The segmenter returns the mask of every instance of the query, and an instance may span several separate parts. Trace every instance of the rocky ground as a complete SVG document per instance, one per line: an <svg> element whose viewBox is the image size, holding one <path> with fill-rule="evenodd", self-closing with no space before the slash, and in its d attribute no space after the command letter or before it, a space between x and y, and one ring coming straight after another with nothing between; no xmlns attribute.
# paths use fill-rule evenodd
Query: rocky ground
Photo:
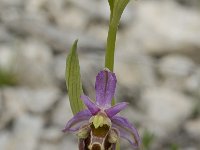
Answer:
<svg viewBox="0 0 200 150"><path fill-rule="evenodd" d="M71 0L0 0L0 150L77 150L77 140L74 135L64 134L61 131L68 119L72 117L65 84L65 60L70 47L75 39L79 37L79 47L78 51L81 65L81 72L84 89L87 94L94 98L94 89L95 75L104 65L104 50L108 27L109 11L107 0L81 0L77 1ZM119 29L116 50L115 70L118 80L116 99L130 102L129 108L121 113L128 117L138 128L144 143L142 150L200 150L200 143L200 39L200 0L141 0L131 2L124 14ZM127 150L131 149L126 142L122 142L121 146Z"/></svg>

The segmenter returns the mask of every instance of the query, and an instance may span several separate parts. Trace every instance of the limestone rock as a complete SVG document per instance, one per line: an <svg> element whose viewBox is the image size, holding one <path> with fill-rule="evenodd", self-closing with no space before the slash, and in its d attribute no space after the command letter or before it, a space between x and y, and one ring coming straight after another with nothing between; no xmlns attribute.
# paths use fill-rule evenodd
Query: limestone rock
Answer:
<svg viewBox="0 0 200 150"><path fill-rule="evenodd" d="M197 61L199 60L200 34L200 22L199 18L200 18L199 12L192 9L185 9L173 1L142 1L136 5L136 15L137 21L131 28L133 29L128 29L127 34L131 37L128 37L141 46L144 51L152 55L157 56L163 55L167 53L171 53L175 52L183 54L190 56Z"/></svg>
<svg viewBox="0 0 200 150"><path fill-rule="evenodd" d="M171 132L175 130L190 116L193 109L193 102L194 100L190 97L184 95L178 92L178 91L167 89L163 87L158 87L156 88L146 89L142 95L141 102L141 106L147 116L147 121L146 125L148 126L147 128L154 132L157 136L165 136Z"/></svg>
<svg viewBox="0 0 200 150"><path fill-rule="evenodd" d="M184 127L187 132L190 136L195 137L199 139L200 137L200 118L198 118L187 122Z"/></svg>
<svg viewBox="0 0 200 150"><path fill-rule="evenodd" d="M54 109L54 113L53 111L52 118L51 117L53 124L57 125L60 130L62 130L69 119L71 119L73 115L71 111L71 108L69 103L69 99L67 95L63 97L58 103L58 104Z"/></svg>
<svg viewBox="0 0 200 150"><path fill-rule="evenodd" d="M42 126L43 126L43 122L41 118L27 115L22 115L24 116L21 116L17 119L15 124L14 125L14 130L13 135L12 135L6 150L19 150L23 149L30 150L34 150L38 147L37 146L41 132Z"/></svg>

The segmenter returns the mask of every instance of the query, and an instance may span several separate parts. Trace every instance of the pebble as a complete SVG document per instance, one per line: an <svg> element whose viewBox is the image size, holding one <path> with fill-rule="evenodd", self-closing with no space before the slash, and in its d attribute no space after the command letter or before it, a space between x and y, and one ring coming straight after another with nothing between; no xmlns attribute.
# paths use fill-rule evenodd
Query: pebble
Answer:
<svg viewBox="0 0 200 150"><path fill-rule="evenodd" d="M143 111L144 109L146 116L147 114L147 122L149 122L150 123L146 123L146 128L150 129L155 135L163 137L172 132L181 126L181 125L191 114L194 107L193 104L194 100L190 97L186 96L182 94L177 91L168 89L169 88L161 87L156 87L154 88L148 89L143 92L145 93L142 93L141 102L141 107Z"/></svg>
<svg viewBox="0 0 200 150"><path fill-rule="evenodd" d="M15 73L20 82L21 85L27 85L31 87L39 87L52 86L54 83L54 78L51 67L52 58L53 58L52 52L50 48L45 44L37 40L31 39L27 39L26 42L21 43L20 41L19 43L18 56L17 54L14 64L15 62Z"/></svg>
<svg viewBox="0 0 200 150"><path fill-rule="evenodd" d="M57 88L50 88L34 89L30 89L22 87L20 88L6 88L3 92L7 109L8 113L10 113L15 116L16 116L20 115L24 113L28 110L35 113L43 113L51 109L54 104L59 98L59 92Z"/></svg>
<svg viewBox="0 0 200 150"><path fill-rule="evenodd" d="M141 1L143 2L138 2L135 8L136 13L135 14L136 20L134 25L127 30L127 34L129 35L129 39L133 39L133 43L134 42L142 48L142 50L151 55L156 56L161 56L165 54L177 52L189 56L197 61L198 61L200 42L200 19L199 21L200 16L198 11L191 9L186 9L173 1Z"/></svg>
<svg viewBox="0 0 200 150"><path fill-rule="evenodd" d="M194 137L198 139L200 138L200 118L196 118L198 119L194 119L187 122L184 126L184 128L190 136Z"/></svg>
<svg viewBox="0 0 200 150"><path fill-rule="evenodd" d="M159 61L158 66L159 73L165 78L174 78L176 79L181 78L185 78L192 74L195 69L195 66L192 60L189 58L185 56L177 55L168 55L164 57Z"/></svg>
<svg viewBox="0 0 200 150"><path fill-rule="evenodd" d="M0 134L0 149L3 150L7 150L7 147L10 139L10 135L9 132L3 131L1 131Z"/></svg>
<svg viewBox="0 0 200 150"><path fill-rule="evenodd" d="M51 119L52 119L52 123L56 125L57 125L58 129L59 127L60 132L64 127L69 119L71 119L73 115L71 111L71 109L68 96L67 95L65 96L60 100L59 101L57 105L54 109Z"/></svg>
<svg viewBox="0 0 200 150"><path fill-rule="evenodd" d="M6 44L2 44L1 46L0 44L0 50L1 48L0 53L0 69L6 70L7 71L11 71L11 68L14 69L12 68L13 62L14 57L16 54L12 47Z"/></svg>
<svg viewBox="0 0 200 150"><path fill-rule="evenodd" d="M54 142L59 142L61 139L63 135L63 133L60 128L59 128L55 126L53 126L43 129L41 136L41 140L45 142L54 143L52 142L56 143Z"/></svg>
<svg viewBox="0 0 200 150"><path fill-rule="evenodd" d="M35 150L37 147L42 129L43 125L43 120L39 117L32 116L30 115L26 114L19 117L14 124L14 130L11 138L9 142L8 149L6 150L20 150L24 149L29 150Z"/></svg>

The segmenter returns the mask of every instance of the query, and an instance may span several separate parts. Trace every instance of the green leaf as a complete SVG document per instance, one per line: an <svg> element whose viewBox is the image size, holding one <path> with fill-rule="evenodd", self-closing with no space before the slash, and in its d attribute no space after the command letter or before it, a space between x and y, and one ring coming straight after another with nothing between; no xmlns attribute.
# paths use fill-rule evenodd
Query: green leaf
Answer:
<svg viewBox="0 0 200 150"><path fill-rule="evenodd" d="M115 25L113 26L118 26L120 20L123 13L123 12L130 1L131 0L116 0L115 4L114 2L113 14L112 19L112 23Z"/></svg>
<svg viewBox="0 0 200 150"><path fill-rule="evenodd" d="M108 0L110 8L111 13L110 18L112 18L113 10L114 5L115 1L116 0Z"/></svg>
<svg viewBox="0 0 200 150"><path fill-rule="evenodd" d="M66 84L67 86L70 103L71 109L73 113L74 114L75 114L84 109L84 105L81 99L80 98L81 94L83 93L81 80L80 69L78 56L77 51L77 46L78 40L76 40L73 44L73 46L72 46L69 54L66 61L66 74L65 72L66 80Z"/></svg>

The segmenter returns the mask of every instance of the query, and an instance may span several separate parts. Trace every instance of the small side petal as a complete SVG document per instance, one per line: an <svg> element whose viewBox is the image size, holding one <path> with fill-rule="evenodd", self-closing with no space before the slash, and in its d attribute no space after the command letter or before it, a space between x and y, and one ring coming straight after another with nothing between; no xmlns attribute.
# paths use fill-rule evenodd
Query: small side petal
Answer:
<svg viewBox="0 0 200 150"><path fill-rule="evenodd" d="M90 119L92 115L89 110L84 110L76 114L73 118L68 121L65 127L62 131L65 132L75 132L79 130L81 126L82 128L82 126L87 124L89 123L89 119Z"/></svg>
<svg viewBox="0 0 200 150"><path fill-rule="evenodd" d="M81 95L81 99L85 102L84 103L92 114L93 115L94 115L101 110L100 109L100 108L97 107L96 104L95 104L89 99L90 98L84 95Z"/></svg>
<svg viewBox="0 0 200 150"><path fill-rule="evenodd" d="M96 101L97 105L99 105L103 107L105 106L106 107L111 106L111 101L114 95L116 86L116 82L117 82L115 74L111 72L107 69L103 69L105 70L99 72L96 78L95 88L96 90Z"/></svg>
<svg viewBox="0 0 200 150"><path fill-rule="evenodd" d="M118 129L120 133L120 137L121 137L129 141L130 144L135 148L140 147L138 146L142 143L141 142L138 132L135 127L128 122L128 120L122 117L118 116L114 116L112 119L112 125L113 127Z"/></svg>
<svg viewBox="0 0 200 150"><path fill-rule="evenodd" d="M108 117L111 118L114 116L126 107L128 103L124 102L120 102L122 103L119 103L115 105L110 108L106 109L105 111Z"/></svg>

